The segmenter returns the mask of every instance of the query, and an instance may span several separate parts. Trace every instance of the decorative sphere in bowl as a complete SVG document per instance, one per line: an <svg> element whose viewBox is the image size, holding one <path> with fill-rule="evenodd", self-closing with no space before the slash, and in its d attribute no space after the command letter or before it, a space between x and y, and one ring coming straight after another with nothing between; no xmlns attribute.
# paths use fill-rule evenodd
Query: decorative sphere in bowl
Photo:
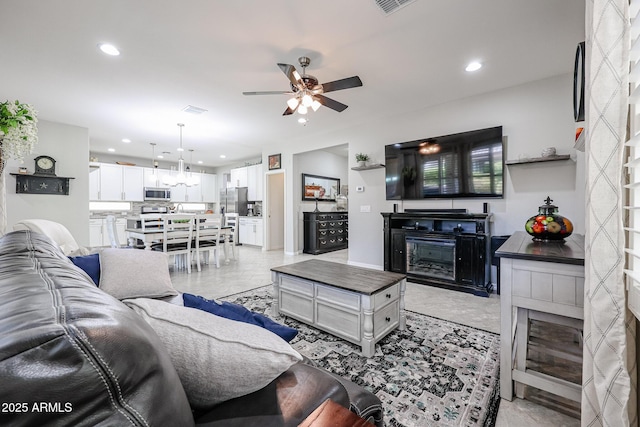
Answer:
<svg viewBox="0 0 640 427"><path fill-rule="evenodd" d="M573 231L573 225L569 219L559 215L557 206L551 204L552 201L548 196L544 205L540 205L538 214L531 217L525 224L525 229L535 240L544 241L554 241L561 240L571 235Z"/></svg>

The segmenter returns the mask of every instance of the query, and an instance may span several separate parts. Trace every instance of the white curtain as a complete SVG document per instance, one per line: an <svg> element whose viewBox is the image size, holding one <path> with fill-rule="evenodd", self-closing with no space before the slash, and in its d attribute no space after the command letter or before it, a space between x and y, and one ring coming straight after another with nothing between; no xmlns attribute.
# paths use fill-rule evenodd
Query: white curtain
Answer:
<svg viewBox="0 0 640 427"><path fill-rule="evenodd" d="M587 157L585 299L583 382L581 426L603 426L620 427L637 425L637 414L635 384L635 319L626 307L626 296L623 272L625 258L624 251L623 209L624 145L626 135L628 103L629 0L587 0L586 27L586 101Z"/></svg>

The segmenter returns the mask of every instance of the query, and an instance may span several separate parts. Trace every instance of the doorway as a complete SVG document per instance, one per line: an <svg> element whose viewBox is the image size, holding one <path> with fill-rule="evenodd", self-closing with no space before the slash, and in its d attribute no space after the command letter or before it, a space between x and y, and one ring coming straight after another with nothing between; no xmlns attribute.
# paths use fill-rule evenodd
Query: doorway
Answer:
<svg viewBox="0 0 640 427"><path fill-rule="evenodd" d="M266 211L262 213L266 218L266 250L271 250L284 249L285 219L285 187L284 170L279 172L269 173L266 176L267 180L266 187Z"/></svg>

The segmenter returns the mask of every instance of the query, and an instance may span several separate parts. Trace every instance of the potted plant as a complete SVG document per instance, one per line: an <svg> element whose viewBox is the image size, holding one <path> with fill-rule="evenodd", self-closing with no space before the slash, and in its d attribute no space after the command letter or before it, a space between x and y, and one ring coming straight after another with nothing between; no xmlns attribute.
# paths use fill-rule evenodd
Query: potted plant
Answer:
<svg viewBox="0 0 640 427"><path fill-rule="evenodd" d="M357 153L356 156L356 161L358 162L358 166L361 167L365 167L367 162L370 159L368 155L366 154L361 153Z"/></svg>
<svg viewBox="0 0 640 427"><path fill-rule="evenodd" d="M18 101L6 101L0 103L0 236L4 234L6 226L6 206L4 174L4 166L7 160L12 158L21 161L33 151L33 147L38 142L37 127L37 113L31 105L27 104L22 104Z"/></svg>
<svg viewBox="0 0 640 427"><path fill-rule="evenodd" d="M8 102L10 101L0 102L0 149L3 160L13 158L21 160L27 155L31 153L35 144L38 140L37 131L37 121L36 112L32 106L28 104L22 104L18 101Z"/></svg>

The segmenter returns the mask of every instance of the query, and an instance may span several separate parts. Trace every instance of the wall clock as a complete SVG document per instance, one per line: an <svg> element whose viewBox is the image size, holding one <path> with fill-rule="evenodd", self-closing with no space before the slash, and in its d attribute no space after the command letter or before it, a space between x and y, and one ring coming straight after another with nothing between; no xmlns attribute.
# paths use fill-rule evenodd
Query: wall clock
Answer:
<svg viewBox="0 0 640 427"><path fill-rule="evenodd" d="M49 156L43 156L39 156L35 158L35 175L41 175L56 176L55 169L56 160Z"/></svg>
<svg viewBox="0 0 640 427"><path fill-rule="evenodd" d="M585 82L585 42L582 42L577 45L574 68L574 86L573 95L574 117L576 122L584 121L584 104Z"/></svg>

